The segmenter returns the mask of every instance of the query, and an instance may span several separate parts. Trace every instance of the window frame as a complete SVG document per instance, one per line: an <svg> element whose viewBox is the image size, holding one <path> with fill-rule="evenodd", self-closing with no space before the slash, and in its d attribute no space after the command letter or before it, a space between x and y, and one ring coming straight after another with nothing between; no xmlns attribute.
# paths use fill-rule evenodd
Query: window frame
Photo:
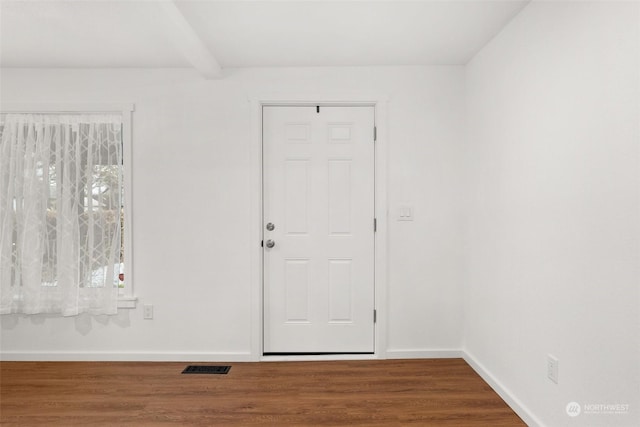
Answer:
<svg viewBox="0 0 640 427"><path fill-rule="evenodd" d="M134 103L116 104L75 104L43 103L3 103L0 107L0 115L12 113L39 114L79 114L106 113L121 114L122 120L123 166L124 206L124 248L125 258L124 267L125 287L119 289L118 308L136 308L137 301L132 280L133 272L132 205L132 118L135 107Z"/></svg>

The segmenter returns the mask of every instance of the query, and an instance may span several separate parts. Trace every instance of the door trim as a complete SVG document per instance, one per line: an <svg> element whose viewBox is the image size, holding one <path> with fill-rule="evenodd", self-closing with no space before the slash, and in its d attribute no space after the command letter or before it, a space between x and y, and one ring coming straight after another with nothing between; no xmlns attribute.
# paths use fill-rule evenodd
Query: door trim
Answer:
<svg viewBox="0 0 640 427"><path fill-rule="evenodd" d="M387 253L388 245L387 235L388 213L387 190L387 157L388 145L387 112L388 97L373 94L367 97L357 96L339 96L335 97L319 96L263 96L250 98L251 122L250 164L251 168L250 213L249 247L250 251L250 349L251 359L255 361L268 360L345 360L352 359L354 355L278 356L263 356L263 262L261 242L262 240L263 200L262 110L263 106L367 106L373 106L377 135L375 146L375 216L377 220L377 230L375 234L374 287L374 307L377 312L377 321L374 325L374 354L361 355L360 359L385 359L387 344Z"/></svg>

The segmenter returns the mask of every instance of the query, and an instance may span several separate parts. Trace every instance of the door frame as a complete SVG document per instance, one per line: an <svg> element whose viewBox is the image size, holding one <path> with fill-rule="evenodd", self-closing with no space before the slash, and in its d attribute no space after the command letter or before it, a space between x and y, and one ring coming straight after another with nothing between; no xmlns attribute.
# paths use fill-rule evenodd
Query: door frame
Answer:
<svg viewBox="0 0 640 427"><path fill-rule="evenodd" d="M387 342L387 252L388 246L387 235L388 213L387 190L387 157L388 145L387 112L388 96L338 96L334 97L320 96L279 96L253 97L249 99L251 112L251 142L250 146L251 184L249 245L250 249L250 359L255 361L297 360L385 359ZM377 137L374 147L374 177L375 217L377 221L377 229L374 240L375 249L374 266L374 306L377 316L374 326L374 354L352 355L345 354L333 355L275 356L263 356L264 319L263 314L264 297L263 290L263 261L261 244L263 237L263 132L262 107L267 106L317 106L374 106L374 118L377 131Z"/></svg>

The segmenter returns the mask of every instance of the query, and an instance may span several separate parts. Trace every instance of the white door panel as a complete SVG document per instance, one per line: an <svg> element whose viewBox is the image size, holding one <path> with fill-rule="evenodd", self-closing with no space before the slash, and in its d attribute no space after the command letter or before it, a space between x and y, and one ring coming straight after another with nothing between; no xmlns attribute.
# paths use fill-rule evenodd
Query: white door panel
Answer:
<svg viewBox="0 0 640 427"><path fill-rule="evenodd" d="M275 246L264 249L264 353L319 353L374 352L373 310L374 306L374 146L373 141L374 107L320 107L319 114L314 107L263 107L264 226L272 222L276 227L271 231L264 229L264 240L274 240Z"/></svg>

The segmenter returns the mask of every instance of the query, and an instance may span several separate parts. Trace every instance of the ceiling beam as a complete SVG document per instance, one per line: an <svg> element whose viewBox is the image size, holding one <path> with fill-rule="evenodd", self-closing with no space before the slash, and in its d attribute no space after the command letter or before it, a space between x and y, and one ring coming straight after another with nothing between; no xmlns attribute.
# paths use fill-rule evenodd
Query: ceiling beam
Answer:
<svg viewBox="0 0 640 427"><path fill-rule="evenodd" d="M167 31L170 38L194 68L200 72L205 78L210 79L220 78L222 74L222 68L214 56L209 50L179 9L174 0L165 0L156 2L167 19L168 23Z"/></svg>

